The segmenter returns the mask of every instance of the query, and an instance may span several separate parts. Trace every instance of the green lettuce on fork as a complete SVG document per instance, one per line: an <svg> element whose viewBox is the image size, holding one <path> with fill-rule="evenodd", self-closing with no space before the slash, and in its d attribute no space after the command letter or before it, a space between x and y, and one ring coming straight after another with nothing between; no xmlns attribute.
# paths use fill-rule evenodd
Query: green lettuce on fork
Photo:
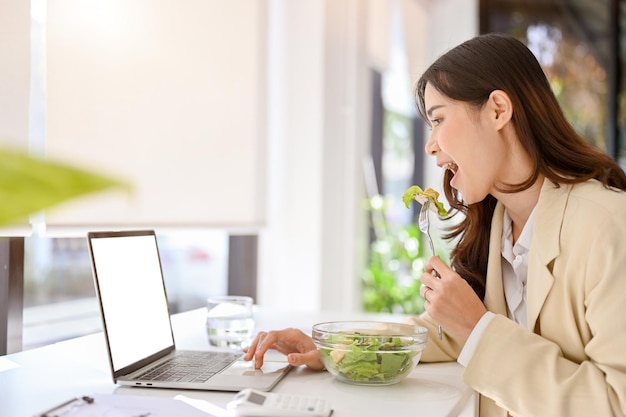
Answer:
<svg viewBox="0 0 626 417"><path fill-rule="evenodd" d="M439 217L444 217L448 215L448 211L444 207L443 203L438 200L440 194L435 190L431 188L427 188L423 191L418 185L413 185L407 189L402 198L403 201L406 207L409 208L410 202L414 200L423 205L428 201L434 203L429 207L437 213Z"/></svg>

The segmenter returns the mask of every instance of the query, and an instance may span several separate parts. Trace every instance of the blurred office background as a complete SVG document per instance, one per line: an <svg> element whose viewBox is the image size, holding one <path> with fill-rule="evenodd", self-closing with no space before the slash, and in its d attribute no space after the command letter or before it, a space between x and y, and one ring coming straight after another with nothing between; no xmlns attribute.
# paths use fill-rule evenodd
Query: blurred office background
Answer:
<svg viewBox="0 0 626 417"><path fill-rule="evenodd" d="M2 327L0 352L25 349L101 330L84 233L94 229L156 228L172 313L202 307L208 295L231 293L253 296L259 306L287 310L350 312L364 310L419 311L414 290L421 263L420 240L414 233L414 211L405 209L400 196L412 183L441 189L441 173L422 151L427 132L415 112L411 88L421 72L441 53L476 34L495 31L511 33L525 42L540 60L572 124L587 138L626 166L626 2L615 0L210 0L114 1L0 0L0 92L0 139L5 143L129 180L135 187L132 196L108 193L79 200L33 216L30 222L3 231L1 251L24 245L20 285L0 280ZM438 241L439 252L446 253L445 242Z"/></svg>

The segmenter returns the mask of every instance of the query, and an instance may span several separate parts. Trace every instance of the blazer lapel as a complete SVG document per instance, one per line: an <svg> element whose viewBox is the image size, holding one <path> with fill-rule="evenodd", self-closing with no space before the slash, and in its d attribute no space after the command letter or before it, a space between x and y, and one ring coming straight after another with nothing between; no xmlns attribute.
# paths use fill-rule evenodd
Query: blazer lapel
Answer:
<svg viewBox="0 0 626 417"><path fill-rule="evenodd" d="M529 258L527 288L527 316L529 329L536 330L537 319L554 282L554 278L552 274L552 263L560 252L560 232L567 200L572 187L571 185L562 185L557 188L553 183L546 179L543 185L537 205L533 230L532 244L529 253Z"/></svg>
<svg viewBox="0 0 626 417"><path fill-rule="evenodd" d="M529 256L528 278L527 285L527 315L529 329L534 330L540 312L553 285L554 281L551 271L551 264L560 252L559 240L561 227L568 196L572 185L562 185L557 188L553 183L546 179L543 184L536 211L533 229L533 236ZM487 309L497 314L508 316L503 286L502 268L501 242L503 223L504 206L498 202L493 216L490 237L489 257L487 274L486 293L484 302Z"/></svg>
<svg viewBox="0 0 626 417"><path fill-rule="evenodd" d="M490 236L488 265L486 281L486 290L484 303L487 309L497 314L508 316L503 287L502 277L501 238L503 227L503 222L504 206L498 202L493 215Z"/></svg>

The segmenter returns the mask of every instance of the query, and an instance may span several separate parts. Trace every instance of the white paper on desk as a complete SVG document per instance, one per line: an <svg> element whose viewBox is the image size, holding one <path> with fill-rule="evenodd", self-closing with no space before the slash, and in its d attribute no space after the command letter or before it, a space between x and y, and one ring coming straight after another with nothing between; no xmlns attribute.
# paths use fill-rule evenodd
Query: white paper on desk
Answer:
<svg viewBox="0 0 626 417"><path fill-rule="evenodd" d="M183 395L176 395L175 399L186 403L193 407L203 411L212 416L217 417L232 417L232 414L228 411L207 401L203 400L195 399L190 398Z"/></svg>
<svg viewBox="0 0 626 417"><path fill-rule="evenodd" d="M18 368L20 365L8 359L1 357L0 358L0 372L16 368Z"/></svg>
<svg viewBox="0 0 626 417"><path fill-rule="evenodd" d="M206 417L211 415L181 401L169 398L127 395L103 394L93 394L94 402L88 405L77 407L73 409L62 417L174 417Z"/></svg>

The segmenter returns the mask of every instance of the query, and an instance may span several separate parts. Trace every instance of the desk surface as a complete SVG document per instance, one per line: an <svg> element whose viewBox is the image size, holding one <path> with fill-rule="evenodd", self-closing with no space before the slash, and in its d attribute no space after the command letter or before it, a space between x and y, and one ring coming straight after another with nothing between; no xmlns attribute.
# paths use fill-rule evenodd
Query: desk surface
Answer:
<svg viewBox="0 0 626 417"><path fill-rule="evenodd" d="M222 407L233 397L234 393L135 388L121 387L113 383L110 374L103 335L99 333L40 348L0 357L0 417L29 417L73 397L98 393L108 393L166 397L173 397L179 394L192 398L207 400ZM384 415L403 416L446 416L466 388L461 379L462 368L455 363L437 364L420 364L406 379L395 385L379 387L355 386L337 381L326 372L315 372L303 367L293 369L272 391L324 397L330 401L335 411L332 417L371 417ZM199 309L173 316L172 320L177 347L185 349L209 349L204 323L206 311ZM308 333L315 322L338 319L337 314L287 313L258 311L255 315L258 330L297 327ZM458 417L476 417L477 397L474 393ZM342 319L370 318L379 319L390 319L390 315L357 315L350 317L343 315Z"/></svg>

